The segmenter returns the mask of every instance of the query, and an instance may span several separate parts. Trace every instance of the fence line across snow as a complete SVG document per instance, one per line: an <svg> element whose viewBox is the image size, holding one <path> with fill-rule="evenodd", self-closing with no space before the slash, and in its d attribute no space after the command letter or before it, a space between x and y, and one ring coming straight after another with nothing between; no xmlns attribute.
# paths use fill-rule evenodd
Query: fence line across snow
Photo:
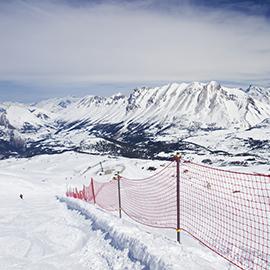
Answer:
<svg viewBox="0 0 270 270"><path fill-rule="evenodd" d="M69 188L65 194L69 197L77 198L95 204L108 211L119 211L120 217L123 212L132 219L142 224L154 227L175 229L180 242L179 232L185 231L206 246L241 269L246 270L270 270L270 175L234 172L215 168L183 160L176 156L175 160L167 164L163 169L149 177L142 179L129 179L119 175L109 182L101 183L91 179L89 186L83 186L82 191L75 188Z"/></svg>

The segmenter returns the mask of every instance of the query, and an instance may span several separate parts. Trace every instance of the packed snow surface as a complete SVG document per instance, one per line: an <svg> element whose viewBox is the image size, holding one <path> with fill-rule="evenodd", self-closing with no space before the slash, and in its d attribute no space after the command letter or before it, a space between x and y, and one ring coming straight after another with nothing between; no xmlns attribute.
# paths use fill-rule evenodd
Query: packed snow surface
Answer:
<svg viewBox="0 0 270 270"><path fill-rule="evenodd" d="M98 181L109 181L116 171L121 170L123 175L130 177L139 177L151 174L146 168L153 165L157 167L162 166L162 162L119 158L113 158L105 156L94 156L69 152L65 154L37 156L30 159L10 159L0 161L0 266L0 270L23 269L31 270L38 269L120 269L148 269L217 270L234 269L229 263L201 245L185 234L181 235L181 244L175 243L175 231L169 230L151 229L134 223L125 216L121 221L116 214L108 213L84 202L63 197L67 185L79 186L83 184L89 184L91 175ZM24 200L19 198L19 194L23 194ZM100 162L102 162L103 169L101 169Z"/></svg>

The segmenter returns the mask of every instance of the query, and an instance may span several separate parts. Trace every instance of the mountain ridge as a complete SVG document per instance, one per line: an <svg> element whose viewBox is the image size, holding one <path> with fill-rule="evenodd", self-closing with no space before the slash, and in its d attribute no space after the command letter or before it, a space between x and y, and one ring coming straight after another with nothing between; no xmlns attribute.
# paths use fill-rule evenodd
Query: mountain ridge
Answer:
<svg viewBox="0 0 270 270"><path fill-rule="evenodd" d="M207 83L194 82L190 83L172 83L153 88L149 87L136 88L128 96L118 93L108 97L103 97L91 95L82 98L72 97L57 98L46 100L33 104L6 103L0 104L0 139L7 145L10 131L15 130L18 138L25 142L24 150L25 154L33 152L34 147L40 150L35 153L42 153L48 151L68 150L73 149L91 148L92 144L88 137L95 136L95 144L106 141L107 145L112 143L111 139L118 142L116 151L124 151L118 149L121 143L127 143L136 147L141 144L148 142L157 143L174 143L198 132L211 132L217 130L245 131L254 127L258 128L263 121L270 118L270 100L269 89L253 86L246 89L225 87L215 81Z"/></svg>

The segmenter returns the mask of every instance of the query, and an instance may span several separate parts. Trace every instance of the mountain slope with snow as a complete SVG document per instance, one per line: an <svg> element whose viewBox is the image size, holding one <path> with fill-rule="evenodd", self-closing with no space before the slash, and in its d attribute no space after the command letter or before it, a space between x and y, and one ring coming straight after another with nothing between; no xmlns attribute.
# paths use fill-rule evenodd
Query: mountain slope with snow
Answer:
<svg viewBox="0 0 270 270"><path fill-rule="evenodd" d="M86 121L91 124L96 123L135 123L144 124L149 123L165 125L173 124L185 127L190 127L200 125L205 127L228 128L246 128L254 125L262 121L270 115L270 105L259 95L254 94L257 88L246 92L237 88L229 88L223 87L216 82L211 82L207 84L194 82L190 84L179 84L175 83L155 88L147 88L135 89L128 98L120 94L108 98L95 96L89 96L72 102L64 108L60 106L62 110L55 119L71 123L77 121ZM56 112L55 103L53 106L48 103L46 108L51 112ZM36 104L37 107L41 107L45 109L43 102L42 105Z"/></svg>
<svg viewBox="0 0 270 270"><path fill-rule="evenodd" d="M270 88L263 88L251 85L250 86L246 91L247 94L255 99L256 99L264 103L270 104Z"/></svg>
<svg viewBox="0 0 270 270"><path fill-rule="evenodd" d="M133 155L147 157L155 153L180 149L184 150L196 147L192 140L187 140L179 146L179 142L190 137L200 136L206 133L211 136L211 132L220 130L235 132L248 130L254 127L258 128L260 124L270 118L269 89L251 86L246 90L225 87L213 81L208 83L174 83L159 87L134 89L128 97L121 94L117 94L110 97L88 96L81 98L70 97L47 100L32 105L7 103L0 105L0 139L7 145L11 140L12 134L16 133L16 138L23 140L26 147L24 151L25 156L43 153L52 153L70 150L116 153L127 155ZM141 153L147 153L147 146L150 154L145 156Z"/></svg>

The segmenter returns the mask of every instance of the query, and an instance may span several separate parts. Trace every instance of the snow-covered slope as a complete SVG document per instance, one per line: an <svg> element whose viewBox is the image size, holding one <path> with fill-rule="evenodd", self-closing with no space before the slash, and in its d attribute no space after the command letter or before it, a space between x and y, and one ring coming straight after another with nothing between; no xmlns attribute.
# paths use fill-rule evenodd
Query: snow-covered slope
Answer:
<svg viewBox="0 0 270 270"><path fill-rule="evenodd" d="M73 269L92 270L123 269L129 270L146 269L157 269L176 270L180 269L199 270L235 270L228 262L183 233L181 236L182 246L175 242L175 231L156 230L134 224L125 215L122 220L91 205L73 200L57 200L55 195L62 196L65 192L67 183L72 183L73 185L88 184L91 176L99 178L100 166L99 162L103 162L105 169L112 172L121 166L123 173L132 173L133 177L150 174L146 169L142 171L141 167L146 164L159 166L159 162L146 161L142 160L113 159L106 157L71 153L38 156L28 159L12 159L0 161L0 270L20 269L35 270L39 269L54 270L68 270ZM103 181L108 179L113 175L104 175ZM19 199L19 194L23 194L24 200Z"/></svg>
<svg viewBox="0 0 270 270"><path fill-rule="evenodd" d="M70 105L79 100L80 99L72 96L68 97L62 98L54 98L46 100L36 103L32 104L33 107L36 107L41 108L52 113L58 113L64 109L68 108Z"/></svg>
<svg viewBox="0 0 270 270"><path fill-rule="evenodd" d="M174 84L152 89L142 89L134 92L130 97L129 107L130 109L128 113L130 119L137 122L146 123L150 121L168 125L172 124L181 127L190 127L195 126L202 127L225 128L237 127L244 128L255 124L261 121L269 115L270 111L268 106L252 98L239 89L233 89L222 87L216 82L211 82L207 84L193 83L188 85L184 84Z"/></svg>
<svg viewBox="0 0 270 270"><path fill-rule="evenodd" d="M246 93L255 99L259 100L264 103L270 104L270 88L263 88L251 85L250 86L246 91Z"/></svg>
<svg viewBox="0 0 270 270"><path fill-rule="evenodd" d="M57 120L64 121L70 123L77 121L86 121L89 123L113 123L121 121L124 117L125 113L125 109L127 101L126 97L120 94L105 98L106 97L93 96L87 96L75 102L66 109L62 111L61 115L58 115Z"/></svg>

